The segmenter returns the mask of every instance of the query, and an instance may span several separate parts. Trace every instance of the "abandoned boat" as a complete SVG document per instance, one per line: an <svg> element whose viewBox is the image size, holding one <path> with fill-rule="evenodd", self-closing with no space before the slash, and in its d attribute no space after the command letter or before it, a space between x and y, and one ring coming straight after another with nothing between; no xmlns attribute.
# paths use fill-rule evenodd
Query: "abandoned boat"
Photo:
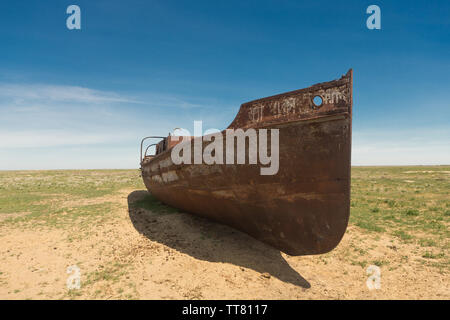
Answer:
<svg viewBox="0 0 450 320"><path fill-rule="evenodd" d="M346 231L350 212L351 134L352 127L352 70L337 80L316 84L307 88L259 99L242 104L234 120L227 129L219 133L225 138L228 129L278 129L278 150L270 144L267 153L278 151L278 166L276 174L261 174L260 165L253 163L241 164L194 162L194 152L188 156L193 160L182 163L174 161L171 155L177 146L200 144L204 149L212 139L203 137L179 137L171 135L167 137L145 137L141 143L141 171L146 188L160 201L183 211L209 218L242 231L290 255L306 255L326 253L337 246ZM147 155L147 150L142 154L144 141L150 138L159 138L154 155ZM249 144L245 144L246 154L250 154ZM234 145L234 156L239 152ZM227 151L223 144L223 153Z"/></svg>

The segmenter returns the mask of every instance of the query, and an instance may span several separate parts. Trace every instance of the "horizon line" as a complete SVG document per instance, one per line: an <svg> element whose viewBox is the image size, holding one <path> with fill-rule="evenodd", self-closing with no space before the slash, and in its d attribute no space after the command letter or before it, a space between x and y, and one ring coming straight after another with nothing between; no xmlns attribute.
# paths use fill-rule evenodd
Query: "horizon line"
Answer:
<svg viewBox="0 0 450 320"><path fill-rule="evenodd" d="M112 170L141 170L137 167L135 168L66 168L44 169L0 169L0 172L9 172L38 171L86 171L101 170L105 171ZM359 167L416 167L443 167L450 166L450 164L416 164L402 165L398 165L392 164L394 165L351 165L352 168Z"/></svg>

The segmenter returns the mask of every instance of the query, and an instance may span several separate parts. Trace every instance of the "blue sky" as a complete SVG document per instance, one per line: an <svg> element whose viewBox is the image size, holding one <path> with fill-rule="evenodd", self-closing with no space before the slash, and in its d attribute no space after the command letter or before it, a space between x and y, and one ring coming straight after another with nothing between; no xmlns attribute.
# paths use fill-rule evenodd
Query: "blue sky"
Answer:
<svg viewBox="0 0 450 320"><path fill-rule="evenodd" d="M450 27L450 1L198 1L1 1L0 9L0 169L111 168L138 168L140 138L147 135L165 135L175 127L184 127L193 131L193 120L203 120L203 127L223 129L229 125L243 102L338 78L350 68L354 68L353 165L450 164ZM376 3L381 9L381 30L367 30L365 8ZM81 8L81 30L68 30L66 8L74 3Z"/></svg>

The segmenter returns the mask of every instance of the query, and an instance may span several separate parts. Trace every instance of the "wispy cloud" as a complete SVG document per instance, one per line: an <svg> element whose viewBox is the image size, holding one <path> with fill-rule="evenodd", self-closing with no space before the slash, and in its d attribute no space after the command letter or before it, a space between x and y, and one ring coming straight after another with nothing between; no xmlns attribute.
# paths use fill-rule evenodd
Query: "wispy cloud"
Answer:
<svg viewBox="0 0 450 320"><path fill-rule="evenodd" d="M7 108L11 111L16 112L26 112L35 111L56 106L60 109L65 106L98 106L128 104L146 105L150 108L177 108L184 109L217 107L219 103L215 100L193 97L183 97L176 94L165 94L154 92L149 92L139 93L138 97L110 91L99 90L85 87L48 84L18 84L0 83L0 108L4 109Z"/></svg>
<svg viewBox="0 0 450 320"><path fill-rule="evenodd" d="M175 94L166 94L151 92L141 92L136 94L122 93L75 86L68 86L48 84L32 84L0 83L0 169L73 168L87 168L134 167L136 163L140 138L149 134L164 135L174 127L189 125L192 117L205 120L210 113L211 108L219 104L205 98L185 97ZM194 107L196 112L190 112Z"/></svg>
<svg viewBox="0 0 450 320"><path fill-rule="evenodd" d="M211 106L209 103L204 101L200 102L191 102L184 98L179 97L175 95L171 95L152 93L150 93L145 96L147 102L149 106L153 107L164 108L179 108L183 109L202 108L209 106Z"/></svg>
<svg viewBox="0 0 450 320"><path fill-rule="evenodd" d="M36 103L44 101L51 102L87 103L92 104L117 103L142 103L141 101L120 95L114 92L102 91L83 87L75 86L52 85L42 84L0 84L0 96L2 100L8 99L16 104L22 104L26 102L32 101Z"/></svg>
<svg viewBox="0 0 450 320"><path fill-rule="evenodd" d="M177 117L181 115L173 113L176 108L185 113L192 108L201 108L205 110L214 105L204 99L186 98L176 95L147 92L135 94L127 94L76 86L68 86L48 84L32 84L0 83L0 130L14 129L12 133L23 127L42 130L61 128L85 130L87 128L97 128L101 127L105 130L113 130L131 123L137 124L150 114L153 127L158 122L164 121L171 117Z"/></svg>

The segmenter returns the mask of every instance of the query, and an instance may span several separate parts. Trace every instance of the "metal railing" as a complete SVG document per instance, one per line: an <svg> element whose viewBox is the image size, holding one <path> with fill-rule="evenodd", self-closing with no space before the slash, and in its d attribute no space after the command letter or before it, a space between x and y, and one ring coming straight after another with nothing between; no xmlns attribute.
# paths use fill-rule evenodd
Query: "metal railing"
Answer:
<svg viewBox="0 0 450 320"><path fill-rule="evenodd" d="M158 144L159 143L155 143L148 146L147 147L144 154L144 158L142 153L144 141L148 139L164 139L167 137L155 136L149 136L147 137L146 137L141 140L140 151L140 164L142 164L142 162L147 155L147 152L149 148L150 147Z"/></svg>
<svg viewBox="0 0 450 320"><path fill-rule="evenodd" d="M143 159L145 159L146 155L147 157L147 152L150 147L158 145L158 143L154 143L149 145L148 145L144 153Z"/></svg>

